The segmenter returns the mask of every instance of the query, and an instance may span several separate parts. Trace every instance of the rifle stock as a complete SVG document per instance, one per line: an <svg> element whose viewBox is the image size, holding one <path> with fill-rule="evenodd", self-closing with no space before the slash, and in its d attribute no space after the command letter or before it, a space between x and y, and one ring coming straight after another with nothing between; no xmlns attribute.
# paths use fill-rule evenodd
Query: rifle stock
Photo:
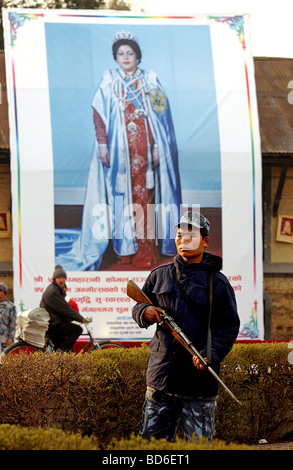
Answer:
<svg viewBox="0 0 293 470"><path fill-rule="evenodd" d="M239 401L225 384L209 365L197 350L193 344L182 331L171 316L164 312L161 314L162 322L175 339L193 356L197 356L201 362L213 376L223 387L236 402L240 405L242 404ZM127 295L131 298L138 303L146 303L150 305L154 305L152 303L145 293L130 279L127 284Z"/></svg>
<svg viewBox="0 0 293 470"><path fill-rule="evenodd" d="M131 280L129 280L127 284L127 295L138 303L147 303L152 306L152 302L150 300L142 290Z"/></svg>

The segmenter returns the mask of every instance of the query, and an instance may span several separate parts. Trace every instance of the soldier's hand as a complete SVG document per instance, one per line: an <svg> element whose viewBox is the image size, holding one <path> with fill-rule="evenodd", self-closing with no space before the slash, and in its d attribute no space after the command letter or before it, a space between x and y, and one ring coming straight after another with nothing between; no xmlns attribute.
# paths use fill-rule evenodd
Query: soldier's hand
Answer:
<svg viewBox="0 0 293 470"><path fill-rule="evenodd" d="M160 312L164 313L164 310L158 307L150 306L149 308L148 306L144 312L144 317L146 321L148 324L161 323L162 319L161 320Z"/></svg>
<svg viewBox="0 0 293 470"><path fill-rule="evenodd" d="M193 356L192 360L195 367L200 370L206 370L206 366L203 364L202 363L199 358L195 355L196 356ZM207 360L207 358L203 358L205 359L206 362Z"/></svg>

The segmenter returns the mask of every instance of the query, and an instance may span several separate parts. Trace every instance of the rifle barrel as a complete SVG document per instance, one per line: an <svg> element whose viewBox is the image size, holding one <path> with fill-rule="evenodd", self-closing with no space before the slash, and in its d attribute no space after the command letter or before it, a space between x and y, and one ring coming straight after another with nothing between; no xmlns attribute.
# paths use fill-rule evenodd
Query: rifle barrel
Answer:
<svg viewBox="0 0 293 470"><path fill-rule="evenodd" d="M213 376L222 386L236 402L241 406L242 406L241 402L237 399L231 391L220 378L214 371L210 366L207 366L207 367L209 371Z"/></svg>

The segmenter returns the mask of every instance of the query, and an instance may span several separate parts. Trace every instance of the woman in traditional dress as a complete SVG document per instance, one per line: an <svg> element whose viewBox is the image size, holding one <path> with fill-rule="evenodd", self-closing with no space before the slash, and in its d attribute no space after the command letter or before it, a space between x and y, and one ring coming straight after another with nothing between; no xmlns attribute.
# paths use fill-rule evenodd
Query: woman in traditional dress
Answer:
<svg viewBox="0 0 293 470"><path fill-rule="evenodd" d="M172 229L178 217L181 200L181 191L178 166L178 155L174 129L167 96L154 72L142 70L138 67L142 56L138 41L133 34L124 31L116 34L113 39L113 55L119 68L113 70L107 70L104 74L94 97L92 105L96 137L95 149L90 169L83 214L81 234L70 251L58 259L67 270L98 270L104 254L110 240L121 263L131 265L137 268L152 268L158 263L160 253L172 257L176 252Z"/></svg>

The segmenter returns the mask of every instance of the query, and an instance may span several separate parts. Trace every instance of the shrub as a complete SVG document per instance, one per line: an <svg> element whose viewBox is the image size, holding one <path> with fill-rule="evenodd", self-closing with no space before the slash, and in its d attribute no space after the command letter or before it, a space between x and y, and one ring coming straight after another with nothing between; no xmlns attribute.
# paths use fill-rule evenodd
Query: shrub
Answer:
<svg viewBox="0 0 293 470"><path fill-rule="evenodd" d="M139 434L145 390L145 376L150 349L144 346L139 348L102 350L83 355L38 353L30 356L22 355L4 357L0 369L0 423L4 423L32 428L56 428L95 437L104 449L114 436L118 440ZM288 361L288 343L261 343L257 344L236 344L222 365L221 378L241 402L242 406L237 405L220 385L216 419L217 439L228 442L254 442L262 438L269 440L282 438L293 431L292 400L292 369Z"/></svg>
<svg viewBox="0 0 293 470"><path fill-rule="evenodd" d="M101 450L98 442L95 437L91 437L83 436L79 433L73 433L51 428L46 430L39 428L28 428L17 425L12 425L2 424L0 427L0 451L7 450ZM158 451L163 450L182 450L186 451L191 450L248 450L249 446L234 444L227 444L223 441L215 440L209 443L207 439L198 439L195 437L188 442L184 439L176 438L175 442L168 442L164 439L156 440L153 438L149 441L143 439L139 436L132 434L129 439L113 439L107 447L106 451L137 450L154 450Z"/></svg>
<svg viewBox="0 0 293 470"><path fill-rule="evenodd" d="M195 435L188 441L182 438L176 437L175 442L168 442L164 439L159 439L151 438L150 441L144 439L140 436L132 434L129 439L113 439L107 447L107 450L182 450L186 451L191 450L249 450L250 448L243 444L228 443L215 439L210 442L205 438L198 439Z"/></svg>
<svg viewBox="0 0 293 470"><path fill-rule="evenodd" d="M29 427L58 427L64 430L96 435L100 441L106 441L114 435L121 437L126 436L133 432L138 432L141 418L141 410L145 389L145 374L148 357L148 348L135 349L116 349L97 351L87 355L37 353L30 356L22 354L4 357L0 369L0 423L19 424Z"/></svg>
<svg viewBox="0 0 293 470"><path fill-rule="evenodd" d="M0 450L80 450L98 450L99 448L98 444L95 438L91 437L85 437L80 434L69 433L56 429L51 429L45 430L37 428L26 428L15 425L2 424L0 427Z"/></svg>
<svg viewBox="0 0 293 470"><path fill-rule="evenodd" d="M255 344L236 344L226 358L222 367L221 378L242 403L241 408L229 398L225 391L220 390L218 405L216 429L219 436L226 441L236 440L241 441L258 441L261 437L269 440L281 438L293 432L292 400L293 396L292 382L293 370L288 361L288 343L257 343Z"/></svg>

